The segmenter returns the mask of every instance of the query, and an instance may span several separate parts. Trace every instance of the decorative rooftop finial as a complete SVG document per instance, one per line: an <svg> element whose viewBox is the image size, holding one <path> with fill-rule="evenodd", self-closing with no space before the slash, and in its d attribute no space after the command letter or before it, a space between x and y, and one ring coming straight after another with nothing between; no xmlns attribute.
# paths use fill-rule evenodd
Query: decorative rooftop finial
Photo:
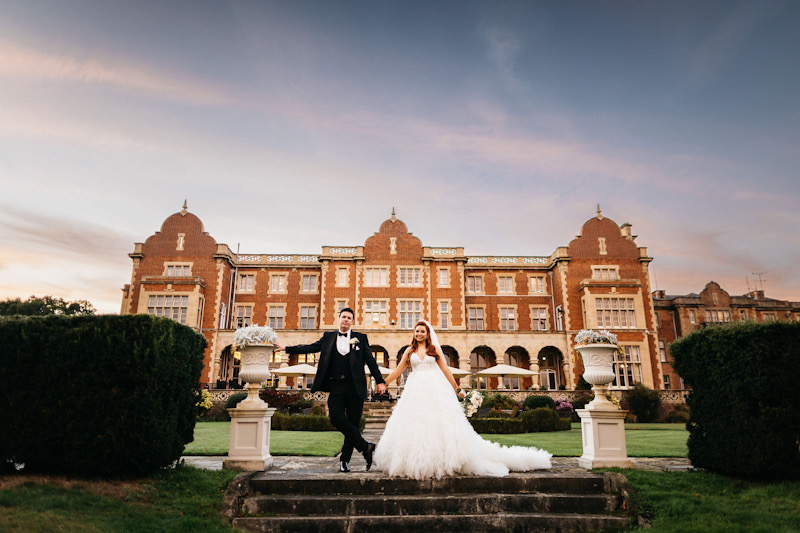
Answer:
<svg viewBox="0 0 800 533"><path fill-rule="evenodd" d="M598 202L597 207L597 218L600 220L604 219L603 218L599 204Z"/></svg>
<svg viewBox="0 0 800 533"><path fill-rule="evenodd" d="M185 199L184 203L182 207L183 207L182 211L179 213L183 216L185 216L187 213L187 200Z"/></svg>
<svg viewBox="0 0 800 533"><path fill-rule="evenodd" d="M394 222L396 221L396 212L394 206L392 209L392 214L391 221Z"/></svg>

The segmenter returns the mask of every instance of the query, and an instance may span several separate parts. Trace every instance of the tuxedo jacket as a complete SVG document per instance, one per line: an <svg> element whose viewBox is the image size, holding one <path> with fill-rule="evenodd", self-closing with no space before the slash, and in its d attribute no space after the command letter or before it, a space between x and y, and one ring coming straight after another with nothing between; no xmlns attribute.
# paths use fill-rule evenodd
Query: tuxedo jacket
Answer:
<svg viewBox="0 0 800 533"><path fill-rule="evenodd" d="M351 330L350 343L351 349L347 356L352 378L356 391L364 401L367 397L367 386L364 365L366 364L378 384L385 382L370 349L368 339L366 334L355 332ZM332 357L343 357L338 351L336 345L338 331L325 332L320 339L313 344L305 345L287 346L285 351L289 354L295 354L320 353L317 371L311 390L312 393L318 391L330 392L329 383L327 377L329 364Z"/></svg>

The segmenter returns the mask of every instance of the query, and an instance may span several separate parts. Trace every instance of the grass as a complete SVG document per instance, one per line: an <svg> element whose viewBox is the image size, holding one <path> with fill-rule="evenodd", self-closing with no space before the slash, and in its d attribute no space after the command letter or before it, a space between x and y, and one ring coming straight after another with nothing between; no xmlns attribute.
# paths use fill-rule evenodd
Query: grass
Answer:
<svg viewBox="0 0 800 533"><path fill-rule="evenodd" d="M635 492L634 503L639 513L651 521L652 529L645 530L652 533L693 532L723 533L748 532L776 533L800 531L800 481L768 483L738 480L706 472L653 472L613 469L627 476Z"/></svg>
<svg viewBox="0 0 800 533"><path fill-rule="evenodd" d="M629 457L687 457L686 441L689 435L683 424L628 424L626 428L626 438ZM270 431L270 454L277 455L331 456L338 451L342 443L342 436L337 432ZM508 445L534 446L545 449L557 456L581 456L582 446L580 424L573 424L572 430L562 432L501 435L482 435L485 439ZM226 455L228 451L230 422L198 422L195 429L195 440L186 447L184 455Z"/></svg>
<svg viewBox="0 0 800 533"><path fill-rule="evenodd" d="M16 475L4 476L0 481L0 531L12 533L47 533L55 531L70 533L103 532L149 533L154 532L229 532L234 531L219 513L222 494L225 488L238 472L231 471L204 471L189 467L182 467L163 473L156 477L133 481L113 481L79 480L48 476Z"/></svg>

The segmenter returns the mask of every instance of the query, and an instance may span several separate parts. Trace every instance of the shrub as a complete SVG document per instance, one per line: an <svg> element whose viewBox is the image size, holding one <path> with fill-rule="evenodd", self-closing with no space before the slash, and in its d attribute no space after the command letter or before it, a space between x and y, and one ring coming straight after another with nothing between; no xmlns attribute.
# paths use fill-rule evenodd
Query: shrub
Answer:
<svg viewBox="0 0 800 533"><path fill-rule="evenodd" d="M555 402L555 409L558 414L563 418L567 418L571 419L574 412L573 404L565 399L560 399Z"/></svg>
<svg viewBox="0 0 800 533"><path fill-rule="evenodd" d="M694 466L724 474L750 477L773 478L800 477L800 409L800 391L795 382L800 369L800 322L737 322L699 330L673 343L674 367L692 389L688 399L690 410L688 456Z"/></svg>
<svg viewBox="0 0 800 533"><path fill-rule="evenodd" d="M674 423L685 423L689 422L690 418L690 412L689 407L685 404L677 404L670 412L665 418L665 422Z"/></svg>
<svg viewBox="0 0 800 533"><path fill-rule="evenodd" d="M312 415L320 416L324 416L325 414L325 408L321 405L312 405L310 413Z"/></svg>
<svg viewBox="0 0 800 533"><path fill-rule="evenodd" d="M641 383L636 383L633 388L628 390L623 393L623 399L626 403L631 413L636 416L637 422L646 423L657 421L660 403L660 399L658 391L652 389Z"/></svg>
<svg viewBox="0 0 800 533"><path fill-rule="evenodd" d="M554 410L546 407L540 407L523 412L521 419L523 427L526 432L548 432L568 430L571 429L571 421L560 417Z"/></svg>
<svg viewBox="0 0 800 533"><path fill-rule="evenodd" d="M216 403L201 416L200 420L205 421L229 421L230 417L227 411L224 403Z"/></svg>
<svg viewBox="0 0 800 533"><path fill-rule="evenodd" d="M509 396L497 393L499 394L488 395L485 397L481 406L483 408L518 410L519 406L515 400Z"/></svg>
<svg viewBox="0 0 800 533"><path fill-rule="evenodd" d="M521 418L468 418L476 432L486 434L502 434L523 433L524 430Z"/></svg>
<svg viewBox="0 0 800 533"><path fill-rule="evenodd" d="M552 398L548 396L536 395L532 395L527 398L524 403L524 410L530 410L545 407L555 411L555 402Z"/></svg>
<svg viewBox="0 0 800 533"><path fill-rule="evenodd" d="M237 405L247 397L247 392L238 392L240 393L235 393L228 397L225 403L225 409L231 409L237 407Z"/></svg>
<svg viewBox="0 0 800 533"><path fill-rule="evenodd" d="M271 422L272 429L290 431L336 431L336 428L331 424L330 420L327 416L311 415L290 415L277 412L273 416Z"/></svg>
<svg viewBox="0 0 800 533"><path fill-rule="evenodd" d="M26 470L70 475L107 477L148 475L177 461L180 457L185 444L192 441L197 412L196 402L206 340L190 328L169 319L144 315L104 316L56 316L0 318L0 366L3 370L3 392L0 396L0 463L24 463Z"/></svg>

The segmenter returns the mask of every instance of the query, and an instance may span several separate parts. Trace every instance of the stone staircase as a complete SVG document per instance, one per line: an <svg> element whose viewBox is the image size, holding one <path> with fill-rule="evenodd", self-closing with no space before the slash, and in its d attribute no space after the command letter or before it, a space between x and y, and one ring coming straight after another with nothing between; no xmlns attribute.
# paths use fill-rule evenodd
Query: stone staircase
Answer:
<svg viewBox="0 0 800 533"><path fill-rule="evenodd" d="M626 529L631 523L623 510L627 481L621 474L565 473L515 473L503 478L459 476L423 481L401 478L390 478L380 473L294 475L287 473L242 473L229 487L225 495L226 513L234 527L253 532L403 532L423 531L430 532L569 532Z"/></svg>
<svg viewBox="0 0 800 533"><path fill-rule="evenodd" d="M379 437L382 433L389 418L392 412L393 404L383 403L373 403L372 402L364 404L364 415L366 418L366 423L364 431L364 435L366 440L370 441L367 435L373 436L377 435Z"/></svg>

